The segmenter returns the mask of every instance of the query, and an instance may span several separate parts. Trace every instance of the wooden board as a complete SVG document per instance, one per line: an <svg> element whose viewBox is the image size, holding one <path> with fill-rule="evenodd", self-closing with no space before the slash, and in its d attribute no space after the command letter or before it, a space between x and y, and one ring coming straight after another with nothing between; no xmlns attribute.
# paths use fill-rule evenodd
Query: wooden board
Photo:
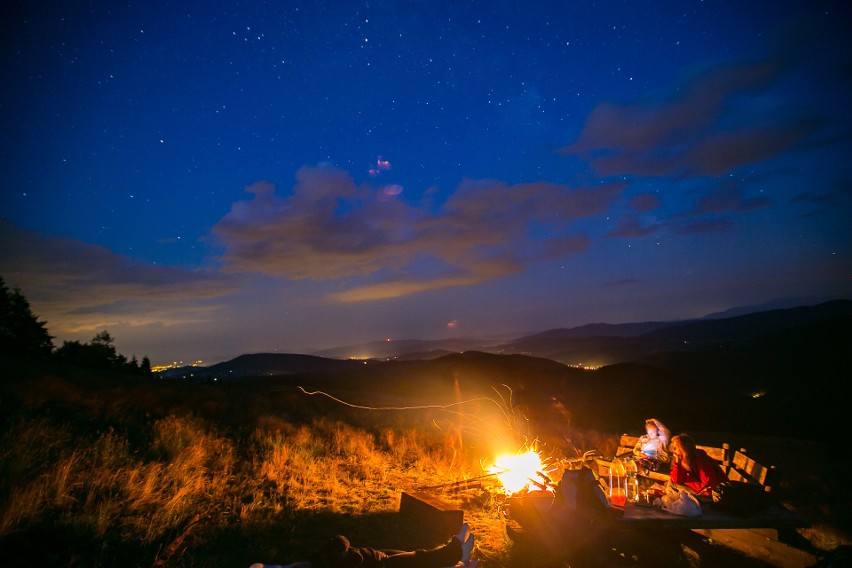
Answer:
<svg viewBox="0 0 852 568"><path fill-rule="evenodd" d="M413 491L411 492L402 492L400 500L400 513L421 525L424 529L433 530L437 535L448 536L457 533L463 523L464 511L428 493L421 491Z"/></svg>
<svg viewBox="0 0 852 568"><path fill-rule="evenodd" d="M626 434L622 434L619 441L619 446L616 452L616 457L632 455L634 449L639 440L639 436L633 436ZM728 444L723 444L722 447L706 446L697 445L697 448L705 451L710 457L724 465L728 459L729 449Z"/></svg>
<svg viewBox="0 0 852 568"><path fill-rule="evenodd" d="M810 527L810 521L779 506L771 506L748 515L740 516L715 510L711 504L702 503L702 515L695 517L687 517L676 515L655 507L631 506L623 508L623 515L615 522L616 526L623 528L695 529L788 529Z"/></svg>

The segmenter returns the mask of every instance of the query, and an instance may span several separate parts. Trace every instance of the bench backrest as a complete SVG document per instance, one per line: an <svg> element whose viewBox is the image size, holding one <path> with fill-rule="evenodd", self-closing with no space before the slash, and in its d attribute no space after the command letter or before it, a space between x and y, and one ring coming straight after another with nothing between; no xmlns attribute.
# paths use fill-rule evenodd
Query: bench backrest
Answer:
<svg viewBox="0 0 852 568"><path fill-rule="evenodd" d="M704 446L698 445L697 448L704 450L710 457L719 462L725 468L731 459L730 448L728 444L724 444L720 447ZM639 437L626 434L622 434L619 441L619 446L616 452L616 457L632 454L633 450L639 439Z"/></svg>
<svg viewBox="0 0 852 568"><path fill-rule="evenodd" d="M734 452L730 466L726 471L728 478L732 481L736 481L760 485L764 488L765 491L769 491L778 483L780 475L779 472L775 466L765 466L748 457L745 449L741 449Z"/></svg>
<svg viewBox="0 0 852 568"><path fill-rule="evenodd" d="M748 456L744 448L732 452L729 444L723 443L721 447L705 446L698 445L697 448L704 450L710 457L719 462L723 470L731 481L750 483L763 486L766 491L770 491L779 482L780 474L775 466L764 466ZM616 453L616 457L631 455L639 437L623 434L620 438Z"/></svg>

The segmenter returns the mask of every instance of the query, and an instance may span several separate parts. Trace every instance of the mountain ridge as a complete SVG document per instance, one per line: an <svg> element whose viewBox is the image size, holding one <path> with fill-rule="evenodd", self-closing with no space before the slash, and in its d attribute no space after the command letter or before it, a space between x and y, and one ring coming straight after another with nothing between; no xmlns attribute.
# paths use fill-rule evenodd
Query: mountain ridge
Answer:
<svg viewBox="0 0 852 568"><path fill-rule="evenodd" d="M361 365L383 361L430 360L461 352L474 351L499 355L522 355L550 360L572 366L596 368L619 363L641 362L666 353L685 353L754 341L767 335L814 324L834 318L852 316L852 300L832 300L817 305L778 309L719 319L701 319L665 322L656 321L621 324L589 324L573 328L557 328L519 338L511 342L500 343L472 338L440 340L409 340L372 342L361 346L372 346L375 352L367 353L365 348L359 358L325 356L317 354L279 353L246 354L209 367L192 367L191 374L198 376L229 378L343 371ZM187 368L164 372L163 377L187 377ZM322 353L337 354L341 350L327 350Z"/></svg>

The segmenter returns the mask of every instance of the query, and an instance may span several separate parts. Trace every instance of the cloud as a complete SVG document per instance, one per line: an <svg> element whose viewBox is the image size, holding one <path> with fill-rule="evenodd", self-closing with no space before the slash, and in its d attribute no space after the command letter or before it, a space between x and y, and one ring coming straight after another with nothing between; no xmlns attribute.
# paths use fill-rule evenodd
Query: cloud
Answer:
<svg viewBox="0 0 852 568"><path fill-rule="evenodd" d="M348 173L329 166L299 169L292 191L281 196L266 182L247 188L253 199L237 202L212 230L224 250L221 259L227 272L261 273L295 280L340 281L345 288L330 295L334 301L355 301L396 297L445 287L474 284L518 272L530 264L548 258L558 258L584 250L589 240L571 227L576 219L604 213L623 192L624 182L573 189L563 185L542 182L511 185L495 180L464 180L441 206L430 203L420 206L409 204L381 188L355 184Z"/></svg>
<svg viewBox="0 0 852 568"><path fill-rule="evenodd" d="M687 235L704 234L712 234L725 232L735 225L731 219L721 218L692 219L674 227L676 233Z"/></svg>
<svg viewBox="0 0 852 568"><path fill-rule="evenodd" d="M745 107L741 96L750 101L768 89L789 69L778 59L746 64L738 64L710 69L696 76L676 90L677 94L659 103L645 102L623 105L605 102L593 109L576 141L560 150L565 155L575 155L587 160L600 175L607 176L635 175L652 177L671 176L720 176L742 166L759 162L795 147L826 124L823 120L788 112L761 113Z"/></svg>
<svg viewBox="0 0 852 568"><path fill-rule="evenodd" d="M771 206L771 200L764 197L746 197L742 188L729 182L713 189L698 199L693 213L697 215L724 213L742 213Z"/></svg>
<svg viewBox="0 0 852 568"><path fill-rule="evenodd" d="M843 198L852 198L852 181L844 179L836 181L831 189L820 191L814 190L804 191L799 193L793 197L793 203L816 204L827 204Z"/></svg>
<svg viewBox="0 0 852 568"><path fill-rule="evenodd" d="M629 206L637 212L647 212L658 208L662 205L662 201L654 194L645 193L636 195L630 198Z"/></svg>
<svg viewBox="0 0 852 568"><path fill-rule="evenodd" d="M616 227L606 235L606 238L621 237L640 237L655 233L663 226L657 223L644 224L636 215L628 215L619 218L616 223Z"/></svg>
<svg viewBox="0 0 852 568"><path fill-rule="evenodd" d="M811 118L796 120L789 120L783 125L772 126L766 125L721 132L696 141L683 153L682 158L689 172L694 175L721 176L730 171L739 167L764 161L792 148L825 125L823 120Z"/></svg>
<svg viewBox="0 0 852 568"><path fill-rule="evenodd" d="M0 271L9 286L19 286L40 318L47 321L50 331L55 334L70 334L127 325L191 323L210 320L217 308L217 301L237 289L234 278L203 270L190 271L181 268L146 264L112 252L103 246L88 244L75 239L46 236L25 230L7 222L0 221Z"/></svg>

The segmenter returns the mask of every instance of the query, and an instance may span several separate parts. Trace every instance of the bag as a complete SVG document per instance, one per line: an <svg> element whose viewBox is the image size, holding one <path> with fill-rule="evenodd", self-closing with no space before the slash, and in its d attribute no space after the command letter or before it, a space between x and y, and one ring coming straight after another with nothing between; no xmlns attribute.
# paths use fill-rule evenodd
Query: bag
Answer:
<svg viewBox="0 0 852 568"><path fill-rule="evenodd" d="M563 519L570 519L581 524L597 525L604 523L610 519L609 504L604 493L590 468L585 466L578 470L566 470L557 486L551 512Z"/></svg>
<svg viewBox="0 0 852 568"><path fill-rule="evenodd" d="M769 503L768 495L762 486L756 484L743 482L726 482L718 485L712 491L713 502L716 509L740 515L747 515L765 508Z"/></svg>
<svg viewBox="0 0 852 568"><path fill-rule="evenodd" d="M668 512L682 516L693 517L700 516L702 513L701 506L696 497L684 490L679 490L667 489L667 493L661 498L662 508Z"/></svg>

